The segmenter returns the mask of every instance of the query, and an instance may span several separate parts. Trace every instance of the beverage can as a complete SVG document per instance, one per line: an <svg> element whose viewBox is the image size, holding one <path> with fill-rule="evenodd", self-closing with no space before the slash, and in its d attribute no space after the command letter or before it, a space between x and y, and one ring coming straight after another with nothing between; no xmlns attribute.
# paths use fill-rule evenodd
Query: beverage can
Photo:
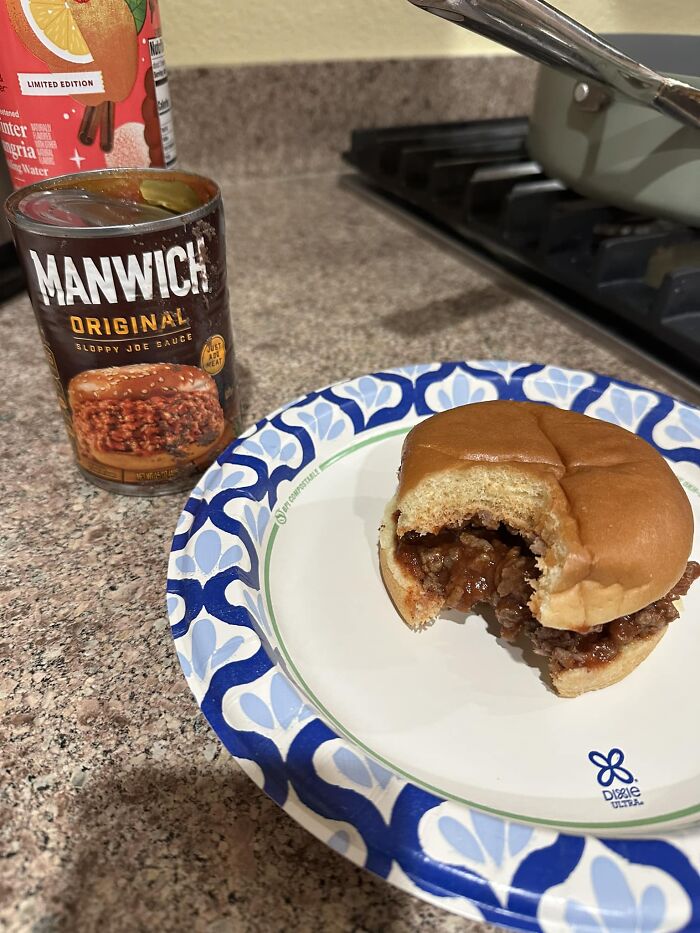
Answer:
<svg viewBox="0 0 700 933"><path fill-rule="evenodd" d="M116 167L174 167L176 160L175 140L157 0L0 0L0 140L15 188L66 173Z"/></svg>
<svg viewBox="0 0 700 933"><path fill-rule="evenodd" d="M150 169L92 172L58 178L28 186L11 195L6 206L59 401L80 470L95 484L116 492L150 495L188 488L194 477L213 461L238 432L238 400L228 299L223 215L220 191L213 181L191 173Z"/></svg>

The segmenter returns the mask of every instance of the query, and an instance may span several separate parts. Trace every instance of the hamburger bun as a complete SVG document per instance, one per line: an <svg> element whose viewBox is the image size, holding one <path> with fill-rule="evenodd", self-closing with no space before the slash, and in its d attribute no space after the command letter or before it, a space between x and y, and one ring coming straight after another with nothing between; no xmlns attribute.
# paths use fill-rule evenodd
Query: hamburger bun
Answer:
<svg viewBox="0 0 700 933"><path fill-rule="evenodd" d="M432 624L443 607L444 601L441 596L424 591L415 577L406 570L396 557L395 544L397 532L397 497L393 497L387 506L379 533L379 559L383 582L398 612L409 627L417 631L422 630Z"/></svg>
<svg viewBox="0 0 700 933"><path fill-rule="evenodd" d="M68 396L79 451L99 463L123 470L152 471L180 467L187 463L198 465L208 460L220 449L225 431L225 423L216 384L211 376L194 366L165 363L148 363L83 371L69 383Z"/></svg>
<svg viewBox="0 0 700 933"><path fill-rule="evenodd" d="M610 661L592 668L582 667L551 673L552 683L558 695L567 698L573 698L588 692L605 688L621 681L636 669L651 653L666 633L667 626L657 632L642 639L637 640L623 647L617 657Z"/></svg>
<svg viewBox="0 0 700 933"><path fill-rule="evenodd" d="M81 449L92 459L104 465L122 470L144 472L167 470L176 467L180 469L188 464L195 466L205 463L214 458L224 445L223 436L219 435L208 445L189 444L178 448L177 456L170 453L156 453L148 455L125 452L109 452L100 449L88 441L83 443Z"/></svg>
<svg viewBox="0 0 700 933"><path fill-rule="evenodd" d="M129 400L153 397L159 395L168 397L176 393L202 393L218 397L218 391L212 377L196 366L167 363L143 363L123 366L115 366L83 371L72 379L69 386L69 403L72 409L80 401L109 399L116 400Z"/></svg>
<svg viewBox="0 0 700 933"><path fill-rule="evenodd" d="M380 563L383 580L402 618L413 629L420 630L432 623L446 602L441 594L423 590L418 578L396 557L396 540L409 532L433 535L446 528L457 528L481 512L532 542L536 542L538 576L530 581L533 593L527 606L536 620L548 628L584 633L620 617L635 613L665 596L677 584L686 567L693 540L693 515L686 494L663 457L641 438L617 426L578 413L529 402L493 401L464 406L435 415L414 427L404 442L397 495L388 504L380 534ZM624 646L614 660L598 666L561 672L555 687L566 696L605 686L625 676L647 656L663 634Z"/></svg>

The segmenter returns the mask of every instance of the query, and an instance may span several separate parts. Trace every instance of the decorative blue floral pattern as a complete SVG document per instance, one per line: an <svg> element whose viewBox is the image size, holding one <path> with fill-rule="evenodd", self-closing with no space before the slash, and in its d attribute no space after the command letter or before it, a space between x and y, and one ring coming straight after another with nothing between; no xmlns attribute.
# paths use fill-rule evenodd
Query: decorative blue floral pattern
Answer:
<svg viewBox="0 0 700 933"><path fill-rule="evenodd" d="M167 606L180 663L197 700L221 740L255 781L296 819L333 849L403 888L457 912L520 929L578 933L640 931L700 930L700 830L646 839L602 840L520 825L439 798L387 770L339 735L306 702L281 662L262 593L261 558L270 535L285 523L280 503L311 467L355 443L367 431L407 426L436 411L491 398L524 399L580 410L636 431L671 460L700 468L700 412L668 397L590 373L510 361L414 365L362 377L314 392L269 416L229 447L196 486L175 530L169 569ZM612 751L593 762L603 775L625 780L624 770Z"/></svg>
<svg viewBox="0 0 700 933"><path fill-rule="evenodd" d="M672 439L682 443L689 443L700 440L700 414L687 408L680 407L679 414L680 425L669 427L667 430Z"/></svg>
<svg viewBox="0 0 700 933"><path fill-rule="evenodd" d="M263 701L257 693L245 692L240 697L240 707L244 714L254 723L263 728L272 730L278 727L286 731L294 721L302 721L312 715L312 711L303 701L300 695L291 685L283 674L277 672L270 680L269 702Z"/></svg>
<svg viewBox="0 0 700 933"><path fill-rule="evenodd" d="M414 364L398 368L395 372L408 378L414 380L419 376L439 368L439 364Z"/></svg>
<svg viewBox="0 0 700 933"><path fill-rule="evenodd" d="M654 438L661 445L671 448L687 448L696 449L700 441L700 411L679 403L671 409L663 422L659 423L654 433Z"/></svg>
<svg viewBox="0 0 700 933"><path fill-rule="evenodd" d="M539 919L543 929L564 929L573 933L649 933L662 930L697 929L697 915L686 891L672 873L651 862L643 863L621 857L616 851L617 844L605 844L595 840L587 846L567 882L551 889L551 901L540 905Z"/></svg>
<svg viewBox="0 0 700 933"><path fill-rule="evenodd" d="M477 375L467 371L456 370L447 378L434 383L427 388L426 395L426 400L432 411L436 412L467 404L496 399L498 394L494 383L482 374Z"/></svg>
<svg viewBox="0 0 700 933"><path fill-rule="evenodd" d="M578 409L575 402L582 390L590 386L595 382L595 378L592 374L564 369L552 366L540 368L526 376L523 380L523 387L526 397L532 401L538 401L564 408Z"/></svg>
<svg viewBox="0 0 700 933"><path fill-rule="evenodd" d="M516 362L503 360L485 360L481 361L475 361L470 364L473 369L482 369L488 372L494 372L500 374L508 383L514 375L522 370L524 364Z"/></svg>
<svg viewBox="0 0 700 933"><path fill-rule="evenodd" d="M370 410L381 407L387 404L391 397L392 392L392 388L390 384L380 382L377 378L370 376L362 376L355 384L351 383L345 386L345 390L348 395L356 399L366 410Z"/></svg>
<svg viewBox="0 0 700 933"><path fill-rule="evenodd" d="M623 427L632 431L636 431L646 414L656 406L659 400L658 395L647 390L635 390L613 385L606 390L594 404L587 409L587 413L595 417Z"/></svg>
<svg viewBox="0 0 700 933"><path fill-rule="evenodd" d="M255 598L247 589L243 592L243 597L252 620L255 627L261 629L268 635L270 631L269 622L264 608L262 595L258 593Z"/></svg>
<svg viewBox="0 0 700 933"><path fill-rule="evenodd" d="M278 431L268 427L263 430L256 439L250 438L243 441L240 450L258 456L265 456L268 461L277 461L285 463L292 459L296 451L296 446L293 442L284 440Z"/></svg>
<svg viewBox="0 0 700 933"><path fill-rule="evenodd" d="M344 419L335 417L336 413L332 405L325 401L317 401L311 411L301 411L298 416L300 421L304 423L313 434L321 440L334 440L342 434L345 428Z"/></svg>
<svg viewBox="0 0 700 933"><path fill-rule="evenodd" d="M598 910L594 913L573 899L568 901L565 916L570 928L576 931L590 930L605 933L609 930L622 930L634 933L652 933L661 927L666 911L666 897L658 886L651 884L643 888L638 903L620 867L610 858L598 856L591 863L591 880ZM596 913L603 915L597 920Z"/></svg>

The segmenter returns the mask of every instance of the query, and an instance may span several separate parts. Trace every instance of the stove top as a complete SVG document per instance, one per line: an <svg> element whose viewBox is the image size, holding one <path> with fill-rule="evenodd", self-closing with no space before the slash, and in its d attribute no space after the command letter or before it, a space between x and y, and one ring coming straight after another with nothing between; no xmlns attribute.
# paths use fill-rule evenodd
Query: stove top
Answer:
<svg viewBox="0 0 700 933"><path fill-rule="evenodd" d="M404 209L548 295L606 329L698 387L700 383L700 230L619 209L582 197L547 175L526 153L527 118L505 119L354 131L346 158L375 193Z"/></svg>

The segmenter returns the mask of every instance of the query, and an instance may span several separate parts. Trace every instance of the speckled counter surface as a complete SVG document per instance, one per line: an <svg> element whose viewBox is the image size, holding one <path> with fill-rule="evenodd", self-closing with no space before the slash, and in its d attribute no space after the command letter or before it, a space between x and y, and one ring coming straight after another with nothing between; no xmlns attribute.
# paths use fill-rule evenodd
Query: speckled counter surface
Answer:
<svg viewBox="0 0 700 933"><path fill-rule="evenodd" d="M164 583L169 540L185 495L149 500L116 497L90 486L76 473L25 295L0 306L3 397L0 406L1 503L0 654L1 751L0 822L0 929L38 933L58 931L440 931L486 930L399 893L330 852L287 817L248 780L222 748L199 712L177 664L164 613ZM220 173L226 203L232 304L246 424L308 389L358 373L410 362L469 357L533 359L595 369L626 378L645 378L635 366L429 240L342 187L333 172L267 178L233 177L222 167Z"/></svg>

